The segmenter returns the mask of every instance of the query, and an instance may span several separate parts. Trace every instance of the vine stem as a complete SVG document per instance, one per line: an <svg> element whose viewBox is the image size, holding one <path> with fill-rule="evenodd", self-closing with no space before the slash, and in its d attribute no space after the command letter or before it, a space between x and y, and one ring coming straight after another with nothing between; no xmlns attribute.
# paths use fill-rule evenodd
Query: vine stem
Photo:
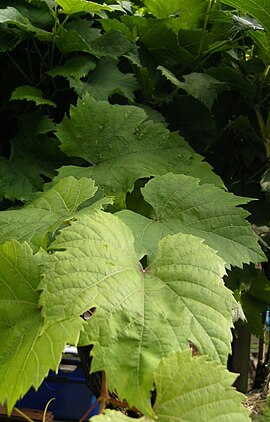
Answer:
<svg viewBox="0 0 270 422"><path fill-rule="evenodd" d="M213 0L208 0L207 8L205 14L204 23L203 27L202 36L200 42L199 50L198 54L200 55L202 52L204 48L205 41L205 37L208 23L209 19L209 15L213 4Z"/></svg>
<svg viewBox="0 0 270 422"><path fill-rule="evenodd" d="M28 83L28 84L32 85L32 81L31 80L25 72L18 64L8 52L7 55L9 59L12 63L24 77Z"/></svg>
<svg viewBox="0 0 270 422"><path fill-rule="evenodd" d="M19 409L15 407L14 406L14 410L21 416L26 420L29 422L33 422L34 421L30 418L23 412Z"/></svg>

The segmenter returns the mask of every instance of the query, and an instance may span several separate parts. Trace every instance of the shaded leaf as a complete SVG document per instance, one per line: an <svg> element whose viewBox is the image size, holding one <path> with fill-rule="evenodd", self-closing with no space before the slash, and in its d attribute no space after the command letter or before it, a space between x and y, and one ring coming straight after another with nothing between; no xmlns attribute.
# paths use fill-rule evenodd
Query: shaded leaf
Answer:
<svg viewBox="0 0 270 422"><path fill-rule="evenodd" d="M35 26L30 22L28 18L23 16L16 8L12 7L7 7L4 9L0 9L0 24L3 23L14 25L20 29L27 32L34 33L37 38L43 41L52 41L54 37L52 33Z"/></svg>
<svg viewBox="0 0 270 422"><path fill-rule="evenodd" d="M54 107L56 107L56 105L53 101L43 98L43 93L40 89L27 85L16 87L15 90L12 92L10 100L23 100L34 101L37 106L40 105L48 105Z"/></svg>
<svg viewBox="0 0 270 422"><path fill-rule="evenodd" d="M60 66L54 67L54 68L47 72L52 77L61 76L66 77L71 76L77 79L84 77L89 73L89 71L94 69L96 65L96 62L88 56L79 56L68 59L62 66Z"/></svg>
<svg viewBox="0 0 270 422"><path fill-rule="evenodd" d="M257 241L257 237L246 220L248 213L237 206L248 202L249 198L238 197L212 185L199 185L199 180L183 175L170 174L152 179L142 190L143 198L154 208L152 220L127 210L120 211L117 215L131 228L137 242L137 249L141 254L145 250L150 260L155 256L159 239L169 234L180 232L194 235L204 239L207 244L215 250L226 263L227 267L234 266L242 267L243 263L256 262L266 259Z"/></svg>
<svg viewBox="0 0 270 422"><path fill-rule="evenodd" d="M110 95L117 93L127 98L132 102L135 98L133 93L137 87L136 78L131 74L123 74L118 68L116 59L106 58L102 58L98 63L94 70L90 74L85 82L69 78L70 86L74 88L77 94L81 97L88 93L96 100L107 100Z"/></svg>
<svg viewBox="0 0 270 422"><path fill-rule="evenodd" d="M254 18L268 31L270 30L270 0L264 0L263 2L260 0L221 0L221 3L223 3L233 7L239 10L245 14L252 16Z"/></svg>
<svg viewBox="0 0 270 422"><path fill-rule="evenodd" d="M184 83L180 81L168 70L161 66L157 67L167 79L179 88L185 90L188 94L201 101L207 108L211 109L213 103L217 97L218 93L225 89L226 85L213 77L204 73L198 73L194 72L183 76L185 81Z"/></svg>
<svg viewBox="0 0 270 422"><path fill-rule="evenodd" d="M80 340L80 344L95 343L92 370L106 369L109 389L116 389L120 397L151 416L150 397L154 371L162 357L173 351L187 348L189 339L195 344L199 351L225 364L230 347L231 335L230 331L232 311L235 304L232 294L223 284L224 264L212 249L203 244L202 240L190 235L179 234L166 237L160 242L158 254L152 265L143 270L134 251L132 235L128 228L114 215L99 212L71 223L70 227L64 229L51 246L52 252L44 268L41 299L47 325L55 321L78 316L89 308L96 307L95 315L88 321Z"/></svg>
<svg viewBox="0 0 270 422"><path fill-rule="evenodd" d="M97 102L89 96L85 96L82 100L78 100L77 107L71 106L70 113L70 118L65 117L57 129L57 135L62 145L61 148L65 154L83 158L90 163L92 167L85 167L65 166L60 171L60 177L71 175L78 177L86 176L94 179L99 187L104 190L105 194L118 196L120 202L124 200L126 192L131 191L135 180L142 177L150 177L157 174L163 174L171 171L193 175L197 175L201 180L223 185L222 181L212 173L210 166L202 161L202 157L194 153L182 137L176 134L172 134L161 124L148 121L146 112L139 107L114 105L101 101Z"/></svg>

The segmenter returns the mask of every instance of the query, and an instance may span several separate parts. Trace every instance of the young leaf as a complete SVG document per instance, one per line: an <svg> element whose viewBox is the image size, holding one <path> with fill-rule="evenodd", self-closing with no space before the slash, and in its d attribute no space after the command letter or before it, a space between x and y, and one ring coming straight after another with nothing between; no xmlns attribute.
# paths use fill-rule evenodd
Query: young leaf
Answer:
<svg viewBox="0 0 270 422"><path fill-rule="evenodd" d="M171 173L151 180L142 190L143 197L154 209L153 220L127 210L120 211L117 215L131 228L137 242L136 250L141 251L145 250L150 260L155 256L159 239L169 234L180 232L195 235L205 240L206 244L213 248L226 263L227 267L234 266L242 267L243 263L256 262L266 259L249 224L245 219L249 214L237 206L249 202L249 198L238 197L212 185L199 185L199 180L183 175L177 175Z"/></svg>
<svg viewBox="0 0 270 422"><path fill-rule="evenodd" d="M54 107L56 107L56 105L53 101L43 98L43 94L41 90L35 87L29 86L30 85L26 85L15 88L15 89L12 93L10 100L23 100L34 101L37 106L40 105L48 105Z"/></svg>
<svg viewBox="0 0 270 422"><path fill-rule="evenodd" d="M134 405L148 415L152 414L149 397L153 379L153 372L157 366L160 358L173 351L188 348L188 340L193 342L199 351L225 364L230 348L231 334L230 330L232 310L235 305L232 293L223 285L224 263L202 240L190 235L180 234L166 237L160 242L158 254L152 265L143 271L134 250L133 238L128 228L115 216L102 212L98 212L89 216L81 218L62 231L51 246L52 252L44 266L43 280L39 287L43 290L40 301L44 311L45 324L49 326L53 322L77 317L90 308L96 307L96 312L90 319L80 340L80 344L95 343L92 371L106 369L110 389L116 389L121 398L126 398L130 405Z"/></svg>
<svg viewBox="0 0 270 422"><path fill-rule="evenodd" d="M0 246L0 334L1 338L0 353L0 375L1 379L0 390L0 403L7 402L8 410L10 412L16 401L27 392L32 385L37 389L50 369L56 370L61 359L63 350L66 343L76 344L83 321L63 321L48 328L43 329L43 321L38 304L39 297L36 290L40 280L40 266L41 260L39 255L33 255L31 248L26 243L20 244L16 240Z"/></svg>
<svg viewBox="0 0 270 422"><path fill-rule="evenodd" d="M157 391L157 398L154 407L155 413L159 422L164 422L169 420L173 420L177 422L185 421L194 422L220 422L224 421L237 422L249 422L248 410L241 405L241 403L245 397L230 386L235 379L235 374L231 374L225 369L216 363L210 361L204 356L193 358L190 351L183 351L183 352L174 353L163 359L155 373L155 383Z"/></svg>
<svg viewBox="0 0 270 422"><path fill-rule="evenodd" d="M199 177L202 181L214 183L220 186L223 185L222 181L212 173L210 166L202 161L202 157L195 153L181 137L176 134L172 134L161 124L147 121L147 114L140 107L112 105L104 101L96 101L88 95L79 101L76 107L71 106L70 113L70 118L65 117L57 129L57 135L62 145L61 149L69 156L82 157L92 165L91 167L63 167L60 171L60 177L71 175L89 177L95 180L97 184L108 195L116 195L123 201L127 192L132 190L134 182L139 178L152 176L158 174L164 174L170 171L188 174Z"/></svg>

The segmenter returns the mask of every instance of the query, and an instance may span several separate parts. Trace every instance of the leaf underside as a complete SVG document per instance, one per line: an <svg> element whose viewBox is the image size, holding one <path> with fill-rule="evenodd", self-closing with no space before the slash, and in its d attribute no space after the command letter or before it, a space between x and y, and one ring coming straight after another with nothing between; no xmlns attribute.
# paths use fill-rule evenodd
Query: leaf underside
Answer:
<svg viewBox="0 0 270 422"><path fill-rule="evenodd" d="M153 381L153 373L161 357L165 356L170 352L187 348L189 340L193 342L201 353L206 353L214 359L225 363L230 350L232 309L235 305L232 293L223 285L224 263L202 240L190 235L180 234L164 238L160 243L157 257L149 268L143 270L135 253L133 236L127 226L114 216L100 211L91 215L82 217L63 230L53 243L51 247L53 254L48 256L48 262L44 264L43 280L39 287L44 290L41 295L40 303L42 307L46 326L58 321L77 317L92 307L98 308L81 333L80 345L95 343L92 371L106 369L110 389L117 389L118 395L150 416L152 413L149 396Z"/></svg>

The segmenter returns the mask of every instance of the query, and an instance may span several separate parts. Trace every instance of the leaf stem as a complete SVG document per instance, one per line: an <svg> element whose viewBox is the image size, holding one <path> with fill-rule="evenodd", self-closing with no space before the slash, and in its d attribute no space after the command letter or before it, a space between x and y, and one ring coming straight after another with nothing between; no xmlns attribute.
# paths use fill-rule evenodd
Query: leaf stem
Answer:
<svg viewBox="0 0 270 422"><path fill-rule="evenodd" d="M12 63L26 80L28 83L28 84L32 85L32 81L31 80L26 73L21 67L13 58L8 52L7 55L7 56Z"/></svg>
<svg viewBox="0 0 270 422"><path fill-rule="evenodd" d="M202 36L200 42L199 50L198 54L201 55L203 50L204 49L206 32L209 19L209 15L212 7L213 1L214 0L208 0L208 3L207 8L205 13L204 22L202 33Z"/></svg>

